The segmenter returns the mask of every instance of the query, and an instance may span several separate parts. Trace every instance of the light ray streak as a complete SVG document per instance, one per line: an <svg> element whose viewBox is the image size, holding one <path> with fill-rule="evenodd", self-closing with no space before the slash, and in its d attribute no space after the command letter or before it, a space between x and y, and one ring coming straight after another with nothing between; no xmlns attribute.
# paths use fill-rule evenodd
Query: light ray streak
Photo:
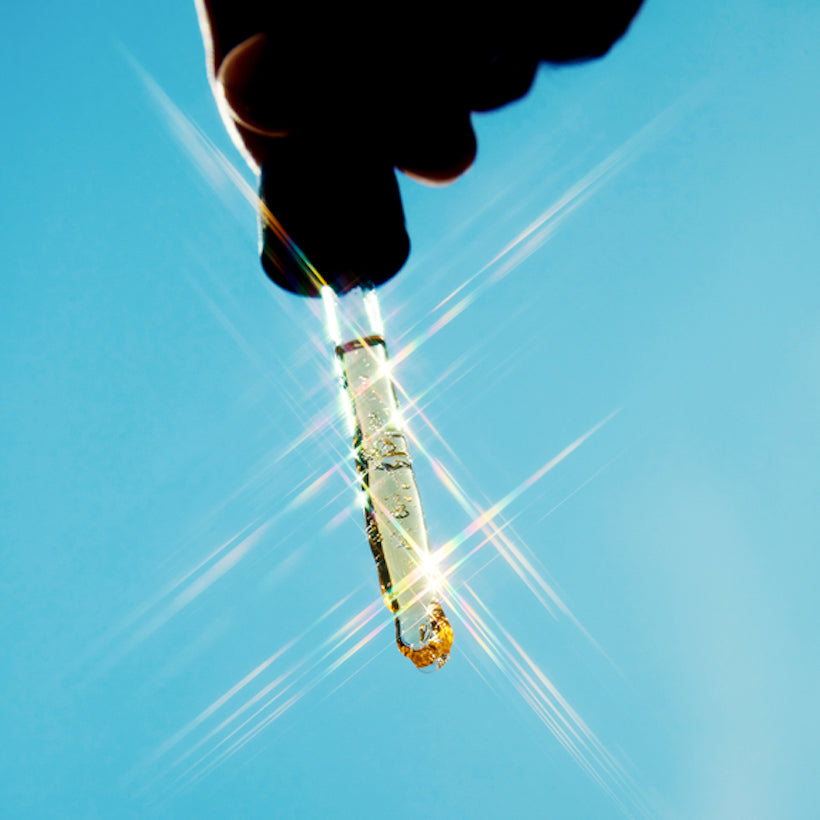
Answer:
<svg viewBox="0 0 820 820"><path fill-rule="evenodd" d="M293 639L276 651L240 680L158 748L148 763L150 765L169 752L238 693L251 683L282 655L296 643L297 639Z"/></svg>
<svg viewBox="0 0 820 820"><path fill-rule="evenodd" d="M551 515L573 497L610 467L614 463L623 456L627 449L624 449L596 470L574 489L543 514L538 520L539 523Z"/></svg>
<svg viewBox="0 0 820 820"><path fill-rule="evenodd" d="M331 476L342 473L339 464L334 464L311 483L295 497L291 503L291 507L294 509L302 505L315 496L324 486Z"/></svg>
<svg viewBox="0 0 820 820"><path fill-rule="evenodd" d="M411 397L394 375L392 380L397 392L404 400L402 415L406 418L420 417L425 425L454 459L461 463L460 459L429 418L424 412L419 403L423 397L432 392L442 381L449 381L450 374L459 365L457 361L415 398ZM422 447L418 441L407 428L405 423L403 426L416 447Z"/></svg>
<svg viewBox="0 0 820 820"><path fill-rule="evenodd" d="M239 534L222 545L176 582L170 586L147 607L141 607L137 616L130 619L130 623L135 624L151 610L160 606L161 602L173 595L171 599L155 614L133 632L131 636L108 662L113 663L148 638L184 609L240 562L257 544L270 527L272 519L260 524L255 522L241 530ZM214 558L224 552L228 547L232 547L228 551L200 574L201 569L214 561ZM245 537L237 542L237 538L246 533Z"/></svg>
<svg viewBox="0 0 820 820"><path fill-rule="evenodd" d="M350 507L346 507L341 510L322 526L321 530L323 534L330 532L335 529L344 521L351 516L352 511Z"/></svg>
<svg viewBox="0 0 820 820"><path fill-rule="evenodd" d="M249 685L286 652L302 640L306 635L334 613L360 589L360 585L334 604L309 627L270 656L230 688L184 727L160 746L150 757L131 772L126 781L130 782L143 770L148 769L214 715L230 700ZM297 661L287 670L279 675L221 722L179 756L160 773L153 778L154 784L172 774L174 770L256 703L283 683L305 665L317 651ZM260 713L296 683L292 682L265 704L255 715ZM184 776L184 772L173 781L177 784ZM370 605L374 613L379 610L375 603ZM151 787L147 782L141 790L146 791ZM347 623L355 624L359 614ZM193 764L187 771L193 770L197 764ZM248 719L242 725L247 725ZM340 630L334 634L339 635Z"/></svg>
<svg viewBox="0 0 820 820"><path fill-rule="evenodd" d="M242 722L235 726L214 746L177 777L176 781L195 782L233 755L262 731L281 717L321 682L353 657L387 626L387 622L377 625L326 666L325 662L381 610L380 602L374 602L337 631L321 648L330 647L319 659L306 670L296 675L310 658L305 658L258 692L176 761L176 767L235 722L253 706L273 692L271 697ZM494 520L527 489L552 469L609 420L610 415L566 447L486 511L475 505L476 518L461 534L464 540L480 530L485 532L485 539L470 554L474 554L488 541L497 542L508 522L496 524ZM518 691L540 719L586 770L590 765L578 747L579 741L543 702L551 703L543 692L544 683L539 676L534 679L519 660L512 663L519 676ZM470 632L487 654L498 664L500 639L494 637L489 629L478 624L474 615ZM451 475L442 467L442 474L452 486L460 490ZM281 699L302 681L301 685L285 701ZM449 584L449 598L460 599ZM241 682L228 692L240 691L245 685ZM228 700L224 696L217 701L220 707ZM308 486L327 479L325 474ZM207 718L216 712L215 708L206 712ZM507 644L518 647L511 637ZM301 492L294 501L303 496ZM500 552L509 562L509 557ZM290 678L290 682L281 687Z"/></svg>
<svg viewBox="0 0 820 820"><path fill-rule="evenodd" d="M125 47L121 46L122 52L145 87L158 110L164 115L172 133L197 167L215 188L221 188L224 181L229 181L251 206L265 224L285 246L304 275L318 291L326 282L259 197L256 191L235 166L194 121L177 106L156 80Z"/></svg>
<svg viewBox="0 0 820 820"><path fill-rule="evenodd" d="M554 616L552 604L574 623L595 646L599 645L580 623L567 606L516 544L504 533L505 523L499 524L495 521L507 507L572 453L614 417L618 411L614 411L596 424L554 456L500 500L485 511L470 499L446 467L416 442L416 446L429 460L437 477L455 500L474 519L464 529L434 552L440 565L463 543L479 530L484 532L488 540L544 607Z"/></svg>
<svg viewBox="0 0 820 820"><path fill-rule="evenodd" d="M352 671L348 676L344 678L335 686L321 699L320 703L324 702L342 688L372 662L386 652L391 648L390 644L385 644L385 646L366 660L357 668ZM381 627L387 628L387 622Z"/></svg>
<svg viewBox="0 0 820 820"><path fill-rule="evenodd" d="M510 241L480 269L471 275L435 306L433 312L441 309L473 282L489 270L495 268L490 278L478 284L475 289L461 299L455 310L451 308L442 318L445 325L489 287L507 276L522 262L544 244L566 218L619 173L651 148L683 115L703 95L700 90L684 95L653 118L568 188L535 219ZM504 265L498 266L507 257Z"/></svg>
<svg viewBox="0 0 820 820"><path fill-rule="evenodd" d="M299 660L252 696L173 761L155 780L169 776L196 752L213 739L262 699L279 688L276 693L249 717L231 731L212 748L186 769L175 777L171 786L180 783L229 740L265 711L333 652L334 646L300 675L295 674L330 644L345 642L344 634L347 629L353 634L367 624L380 610L379 602L374 602L352 618L320 646ZM335 612L360 589L361 585L334 604L308 628L276 652L235 684L181 730L163 744L141 768L146 768L156 762L211 717L235 695L245 688L289 649L296 645L311 631ZM322 681L321 675L313 684L305 687L287 702L286 710L276 710L279 716L299 700L312 687ZM283 683L295 675L295 679L282 688ZM130 780L136 775L133 771Z"/></svg>
<svg viewBox="0 0 820 820"><path fill-rule="evenodd" d="M276 521L294 509L300 501L298 496L261 524L260 518L245 527L185 573L175 582L170 585L147 606L140 607L139 616L130 618L130 623L135 623L152 609L158 608L165 599L174 596L156 614L134 632L122 651L126 652L143 641L189 605L239 563L258 543Z"/></svg>
<svg viewBox="0 0 820 820"><path fill-rule="evenodd" d="M305 637L309 632L334 613L350 599L357 590L352 590L334 604L307 629L270 655L240 680L214 701L187 724L159 747L145 765L151 765L169 752L236 695L244 689L285 653Z"/></svg>
<svg viewBox="0 0 820 820"><path fill-rule="evenodd" d="M215 189L222 190L226 181L230 183L265 224L288 249L307 280L319 290L326 282L259 197L254 188L236 167L193 120L178 107L155 79L122 44L121 51L145 88L156 108L165 120L172 134L197 168ZM305 431L280 453L277 462L332 423L335 414L324 412L314 419ZM263 363L235 326L215 303L205 296L212 309L242 350L261 367ZM318 350L323 345L317 336L313 336L314 345ZM294 408L300 404L299 397L294 396L291 403Z"/></svg>
<svg viewBox="0 0 820 820"><path fill-rule="evenodd" d="M539 668L503 628L501 633L518 654L517 659L470 606L450 588L449 605L460 600L459 612L468 614L470 632L495 664L505 657L517 676L520 694L552 732L582 765L591 748L595 760L601 765L608 762L608 754ZM649 125L568 190L557 202L504 248L479 273L507 258L503 266L498 266L494 274L436 319L425 332L401 349L393 362L400 362L468 308L485 289L507 275L548 238L564 218L593 194L616 171L625 165ZM552 601L570 613L515 545L508 544L502 531L508 523L495 524L502 511L599 428L607 418L486 511L471 502L440 464L435 472L465 509L477 517L464 531L462 541L480 530L485 531L485 542L505 545L499 552L515 568L516 564L538 583ZM138 72L160 108L166 112L173 131L205 175L213 182L223 173L256 209L261 207L255 191L199 128L176 107L149 74L137 65ZM328 667L248 731L196 776L198 780L282 715L318 683L348 661L388 625L386 621L372 629L332 662ZM171 603L175 606L185 606L240 559L246 538ZM191 722L195 729L273 664L269 658ZM291 250L318 285L323 281L269 212L262 207L263 220ZM298 441L307 440L333 418L329 415L316 420ZM304 660L262 690L267 694L303 665ZM336 651L371 619L371 615L346 635L329 652ZM475 274L436 307L440 309L476 278ZM264 696L258 693L244 706L244 712ZM245 726L271 704L271 700L239 727ZM274 699L283 695L297 682L292 680ZM457 546L453 538L446 546L450 552ZM301 503L309 497L300 493L297 499ZM380 601L364 610L380 608ZM329 657L327 651L317 663L321 663ZM472 588L464 586L480 603ZM594 770L590 772L597 781L601 778ZM274 654L279 657L291 644ZM328 473L316 480L327 481Z"/></svg>
<svg viewBox="0 0 820 820"><path fill-rule="evenodd" d="M604 785L591 763L582 755L580 746L581 737L566 715L560 713L555 702L548 697L535 683L532 677L525 672L521 663L474 608L462 597L460 601L465 618L472 627L474 636L480 640L480 644L490 659L503 671L522 697L539 715L549 730L579 764L602 785ZM467 590L486 613L486 608L472 589L465 584ZM516 644L509 644L517 649Z"/></svg>
<svg viewBox="0 0 820 820"><path fill-rule="evenodd" d="M626 451L622 451L599 468L546 512L538 519L539 523L552 514L601 474ZM468 552L457 560L448 564L445 575L449 576L454 574L491 540L491 535L486 537ZM498 559L502 557L500 553L496 553L481 566L473 570L469 576L462 579L462 583L468 583ZM514 516L504 521L499 525L500 529L510 528L513 524L523 513L519 512Z"/></svg>
<svg viewBox="0 0 820 820"><path fill-rule="evenodd" d="M617 414L616 410L594 425L588 430L564 448L521 483L488 509L483 511L476 507L475 508L480 514L469 527L474 531L492 520L526 491L553 469L597 432ZM471 509L469 500L463 493L459 492L460 497L456 500L468 502L467 509ZM445 486L456 486L451 476ZM445 471L444 466L437 462L439 471Z"/></svg>
<svg viewBox="0 0 820 820"><path fill-rule="evenodd" d="M504 532L511 522L496 523L502 512L525 492L559 464L616 415L617 410L600 421L554 456L495 504L486 510L470 500L447 469L414 439L417 449L429 459L434 470L444 485L465 510L475 517L462 531L433 553L433 560L439 565L473 535L480 531L484 532L485 539L466 556L441 571L442 578L451 575L481 548L490 542L546 610L556 617L553 605L578 628L593 645L607 658L605 652L521 550ZM405 580L410 585L425 571L420 567Z"/></svg>
<svg viewBox="0 0 820 820"><path fill-rule="evenodd" d="M298 680L292 680L282 688L282 684L295 674L305 661L303 659L287 671L282 673L260 690L178 757L172 763L169 770L179 767L199 750L241 717L251 708L273 692L274 694L257 709L230 731L209 750L178 775L175 782L181 782L220 748L278 700L296 684Z"/></svg>
<svg viewBox="0 0 820 820"><path fill-rule="evenodd" d="M488 542L492 542L494 537L500 539L505 546L518 554L517 549L512 541L503 533L504 529L511 528L514 521L521 513L497 525L498 529L493 531L468 554L449 564L443 574L448 577L457 571L474 554ZM595 471L538 519L540 522L557 510L613 464L626 451L623 450ZM569 608L565 607L561 610L582 633L617 673L623 677L623 672L606 651L579 621ZM550 613L554 614L549 606L527 580L523 578L524 582L535 596ZM507 558L505 551L497 549L497 554L480 569L475 571L470 577L476 575L498 557ZM553 588L540 578L539 587L542 582L551 590L555 597L550 599L559 604L563 603ZM466 584L470 579L465 579Z"/></svg>
<svg viewBox="0 0 820 820"><path fill-rule="evenodd" d="M189 579L195 575L251 529L258 522L252 522L239 530L236 534L227 539L207 556L195 565L176 580L166 586L142 604L136 608L115 627L101 637L98 643L101 651L103 647L114 641L116 637L129 629L170 596ZM118 658L136 643L133 637L116 656ZM108 661L111 663L115 662L116 658Z"/></svg>
<svg viewBox="0 0 820 820"><path fill-rule="evenodd" d="M263 219L274 227L278 236L301 262L319 288L327 284L260 201L255 191L233 164L198 126L170 98L160 85L134 57L123 46L123 53L145 86L156 106L165 116L173 133L195 163L209 179L228 179L254 208L262 210ZM680 103L676 103L645 126L566 191L563 195L484 266L478 273L485 271L509 254L545 224L571 211L592 194L608 178L647 147L660 129L660 125L667 122ZM393 358L394 364L398 364L465 310L491 282L485 282L432 323L426 332L404 346ZM282 458L331 422L334 414L324 413L314 420L308 427L279 457ZM463 284L438 305L436 310L463 288Z"/></svg>
<svg viewBox="0 0 820 820"><path fill-rule="evenodd" d="M177 778L177 781L196 782L220 765L288 711L306 695L353 657L389 625L390 621L386 619L375 626L340 656L331 662L328 666L311 677L289 698L272 712L259 720L237 739L206 764L207 759L271 707L273 703L300 680L308 675L339 647L334 647L323 655L316 663L283 690L275 695L248 718L236 727L203 756ZM370 605L365 611L373 609L373 613L367 621L382 611L382 602L378 601ZM348 634L342 643L352 637Z"/></svg>
<svg viewBox="0 0 820 820"><path fill-rule="evenodd" d="M173 599L164 612L155 619L155 624L150 631L163 623L182 609L187 606L232 568L251 550L270 527L271 522L269 521L258 527L218 560L212 566L193 581Z"/></svg>
<svg viewBox="0 0 820 820"><path fill-rule="evenodd" d="M308 657L276 678L220 724L177 761L177 766L217 736L268 695L273 695L240 723L236 725L209 750L177 776L175 783L196 782L227 760L285 714L307 694L351 659L388 625L387 621L374 627L340 655L329 659L381 610L380 601L376 601L352 618L319 648L329 647L318 660L305 669ZM451 606L455 600L460 604L458 611L477 643L497 667L507 670L505 674L521 697L578 764L617 802L618 798L600 772L606 762L587 733L578 728L574 720L581 720L550 683L516 641L502 628L500 638L492 629L447 582L447 601ZM611 414L565 448L487 510L481 510L476 504L477 518L460 533L464 540L479 531L485 532L485 538L467 555L474 555L487 543L497 539L511 522L495 523L495 519L528 488L545 475L609 420ZM445 469L443 475L456 487L455 481ZM449 576L463 560L447 570ZM474 595L468 584L464 584L465 590Z"/></svg>
<svg viewBox="0 0 820 820"><path fill-rule="evenodd" d="M318 477L276 514L260 525L259 519L245 527L235 536L224 543L182 576L155 599L155 605L179 589L184 586L165 607L138 631L136 635L128 644L135 645L157 630L175 615L191 603L201 594L241 561L276 521L308 500L335 473L343 474L338 465L334 466ZM213 565L198 575L198 573L214 561ZM228 552L215 561L227 548Z"/></svg>
<svg viewBox="0 0 820 820"><path fill-rule="evenodd" d="M480 269L469 277L433 308L432 314L442 309L468 286L488 271L493 271L431 323L428 327L399 349L392 358L395 365L412 355L422 345L459 316L489 288L507 276L544 244L569 215L573 213L617 174L649 149L682 115L685 109L690 108L699 94L688 94L669 106L600 162L570 187Z"/></svg>
<svg viewBox="0 0 820 820"><path fill-rule="evenodd" d="M538 665L502 625L468 583L463 582L459 585L474 602L475 606L448 584L447 602L478 646L496 668L501 672L538 718L579 766L627 815L632 814L626 800L643 815L649 815L646 801L619 762L603 744ZM476 606L483 612L484 616L479 613Z"/></svg>
<svg viewBox="0 0 820 820"><path fill-rule="evenodd" d="M352 658L391 622L388 618L374 627L354 644L326 666L323 664L378 615L383 614L382 600L377 599L355 615L320 645L260 690L174 761L167 770L169 774L268 695L272 696L174 779L174 783L193 782L228 758L266 727L280 717L341 666ZM262 717L286 692L302 684L288 700L276 707L273 713ZM247 729L241 737L210 761L213 756L243 729ZM341 602L324 615L322 620L339 606ZM283 689L282 684L292 678ZM304 633L292 643L304 637Z"/></svg>
<svg viewBox="0 0 820 820"><path fill-rule="evenodd" d="M107 658L100 663L101 668L106 668L116 663L124 656L155 633L241 562L270 529L274 523L304 503L321 488L335 472L345 478L345 471L337 463L308 485L275 514L263 521L261 517L248 524L213 550L206 556L125 618L123 622L100 640L100 651L126 631L131 633L116 650L111 650Z"/></svg>

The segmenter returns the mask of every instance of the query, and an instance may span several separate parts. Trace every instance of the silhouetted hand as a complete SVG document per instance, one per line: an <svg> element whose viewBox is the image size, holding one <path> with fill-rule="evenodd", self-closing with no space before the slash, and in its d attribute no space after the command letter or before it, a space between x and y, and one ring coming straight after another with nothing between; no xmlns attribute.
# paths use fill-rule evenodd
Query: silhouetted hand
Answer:
<svg viewBox="0 0 820 820"><path fill-rule="evenodd" d="M547 0L539 4L492 4L481 14L474 8L409 4L368 4L367 11L355 4L299 5L249 0L197 0L215 89L224 118L252 164L261 170L260 197L276 220L262 219L262 263L271 280L292 292L316 295L318 282L274 223L278 223L323 279L340 293L362 282L384 283L402 267L410 250L394 169L433 185L450 182L471 166L477 147L470 121L471 112L493 109L527 93L540 60L562 63L601 57L624 32L642 0Z"/></svg>

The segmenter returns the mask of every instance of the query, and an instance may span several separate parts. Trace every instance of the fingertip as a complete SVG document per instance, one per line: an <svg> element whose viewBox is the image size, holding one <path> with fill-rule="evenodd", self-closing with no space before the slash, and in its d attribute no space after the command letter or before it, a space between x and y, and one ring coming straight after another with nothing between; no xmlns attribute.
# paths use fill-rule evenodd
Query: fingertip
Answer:
<svg viewBox="0 0 820 820"><path fill-rule="evenodd" d="M550 11L549 24L537 47L542 59L554 63L572 63L603 57L624 34L640 8L644 0L584 0L575 4L555 7Z"/></svg>
<svg viewBox="0 0 820 820"><path fill-rule="evenodd" d="M468 112L443 110L432 114L425 113L411 117L403 128L398 129L394 137L394 162L397 168L413 179L431 185L446 185L456 180L472 166L477 152L477 143Z"/></svg>
<svg viewBox="0 0 820 820"><path fill-rule="evenodd" d="M533 83L538 65L538 58L510 50L498 52L474 61L466 92L469 106L472 111L485 111L494 109L519 99L528 93Z"/></svg>
<svg viewBox="0 0 820 820"><path fill-rule="evenodd" d="M250 131L265 137L285 136L289 131L294 118L294 101L291 91L281 78L282 66L278 65L268 34L260 32L238 44L224 57L216 77L217 90L229 115L241 126Z"/></svg>

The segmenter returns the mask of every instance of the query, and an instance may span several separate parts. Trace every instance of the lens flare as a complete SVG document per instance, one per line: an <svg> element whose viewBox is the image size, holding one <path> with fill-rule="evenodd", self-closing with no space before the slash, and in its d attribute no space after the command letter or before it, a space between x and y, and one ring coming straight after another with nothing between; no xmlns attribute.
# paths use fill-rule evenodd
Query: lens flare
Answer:
<svg viewBox="0 0 820 820"><path fill-rule="evenodd" d="M628 776L535 661L476 592L462 570L489 545L495 550L490 562L501 556L535 597L552 615L568 617L592 640L545 579L533 555L512 533L511 522L503 517L508 508L609 420L599 422L496 502L479 502L465 491L452 469L423 449L402 419L419 417L454 460L458 458L421 408L421 398L443 381L453 382L449 368L423 393L410 397L395 378L394 368L478 300L546 242L565 219L650 146L690 103L686 98L656 118L586 174L437 305L425 327L395 353L390 367L384 344L384 327L374 291L364 295L365 322L357 328L338 315L336 296L323 287L327 329L336 348L358 343L335 358L337 374L350 388L339 407L353 435L359 437L355 458L364 464L362 503L380 538L385 566L395 565L384 597L393 614L424 610L428 623L437 623L441 642L452 641L452 629L442 626L442 603L463 626L466 642L497 668L536 716L586 772L623 807L626 802L645 815L645 803ZM390 622L377 620L382 604L377 599L345 621L325 641L306 634L326 618L340 615L335 605L311 626L256 665L158 749L151 763L167 759L174 748L178 755L165 772L166 778L184 786L207 775L284 715L310 692L360 654ZM134 616L132 644L146 639L245 558L279 515L321 497L338 464L300 488L290 503L276 515L256 521L227 541ZM150 74L131 55L126 55L174 136L215 190L223 195L231 184L286 246L318 289L325 282L261 203L253 187L198 126L178 108ZM419 506L417 526L400 509L409 509L404 487L385 484L377 493L379 465L406 457L408 440L415 452L428 459L438 480L470 518L470 523L431 553ZM335 411L327 410L308 420L304 431L259 473L272 469L293 451L335 423ZM366 392L364 384L385 390L379 424L356 414ZM212 308L250 357L258 355L211 302ZM331 529L351 514L349 503L324 526ZM297 660L289 661L296 645L304 642L309 648ZM415 624L400 628L410 642ZM202 731L206 733L186 749L179 748ZM450 367L455 370L465 365L466 354ZM403 399L405 413L398 413L397 392ZM301 409L299 392L287 397ZM410 506L418 496L413 477ZM466 650L463 657L481 674ZM355 384L359 375L365 376L361 391ZM437 648L439 660L450 651ZM381 442L388 442L388 453L382 452ZM374 454L367 462L364 449ZM412 553L414 561L401 564Z"/></svg>
<svg viewBox="0 0 820 820"><path fill-rule="evenodd" d="M397 646L419 669L440 668L448 659L453 641L452 629L436 596L438 581L430 576L432 567L425 524L405 431L402 425L375 292L370 290L345 296L346 305L353 299L357 307L364 310L364 317L346 316L346 328L341 327L337 298L330 288L322 288L328 332L342 369L342 384L354 421L355 461L365 501L364 510L367 537L376 563L385 603L394 616Z"/></svg>

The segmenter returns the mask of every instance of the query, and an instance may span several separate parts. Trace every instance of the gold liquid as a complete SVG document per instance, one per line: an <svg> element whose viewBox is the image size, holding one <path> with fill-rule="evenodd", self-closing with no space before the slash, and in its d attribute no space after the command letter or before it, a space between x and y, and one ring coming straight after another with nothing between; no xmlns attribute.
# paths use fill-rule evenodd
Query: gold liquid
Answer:
<svg viewBox="0 0 820 820"><path fill-rule="evenodd" d="M336 353L341 364L343 384L353 413L356 464L365 498L365 521L368 540L376 563L384 599L395 618L397 644L401 652L419 668L440 668L448 660L454 634L437 598L434 569L431 565L427 534L406 437L401 422L383 337L372 335L337 346Z"/></svg>

